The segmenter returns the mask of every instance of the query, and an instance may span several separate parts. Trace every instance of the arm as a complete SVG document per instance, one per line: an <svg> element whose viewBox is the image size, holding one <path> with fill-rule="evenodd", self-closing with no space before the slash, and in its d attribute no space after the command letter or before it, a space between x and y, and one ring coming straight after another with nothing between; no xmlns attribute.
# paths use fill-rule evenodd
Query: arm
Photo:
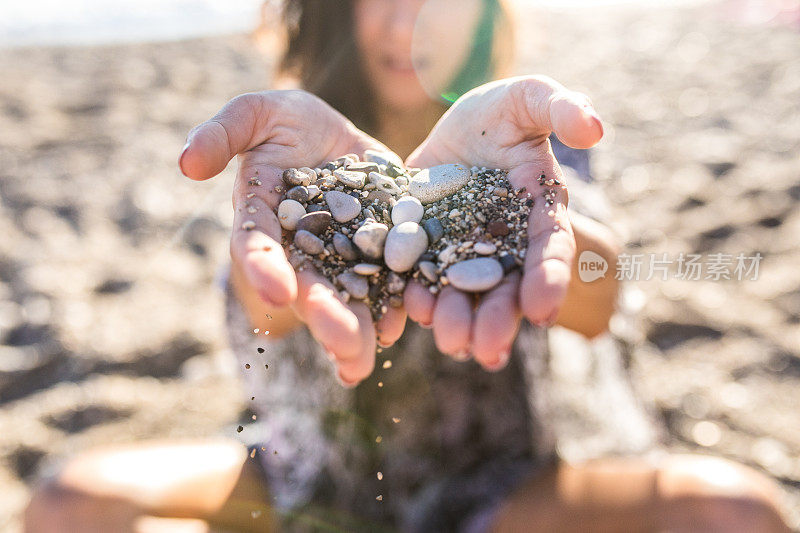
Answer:
<svg viewBox="0 0 800 533"><path fill-rule="evenodd" d="M557 324L592 338L607 330L609 321L615 309L619 283L612 274L588 283L580 280L577 260L572 264L572 274L563 304L557 318ZM619 246L613 233L608 227L588 217L572 212L570 218L576 242L576 258L585 250L590 250L600 255L611 266L616 264Z"/></svg>

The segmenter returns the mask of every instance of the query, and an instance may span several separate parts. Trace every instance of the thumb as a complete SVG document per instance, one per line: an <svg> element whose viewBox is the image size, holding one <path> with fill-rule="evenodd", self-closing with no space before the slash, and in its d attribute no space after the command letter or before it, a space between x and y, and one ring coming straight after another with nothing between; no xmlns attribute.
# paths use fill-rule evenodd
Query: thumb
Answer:
<svg viewBox="0 0 800 533"><path fill-rule="evenodd" d="M184 175L195 180L205 180L222 172L233 157L263 142L263 129L261 125L264 100L260 94L252 93L238 96L226 104L214 117L191 130L179 159L179 166Z"/></svg>

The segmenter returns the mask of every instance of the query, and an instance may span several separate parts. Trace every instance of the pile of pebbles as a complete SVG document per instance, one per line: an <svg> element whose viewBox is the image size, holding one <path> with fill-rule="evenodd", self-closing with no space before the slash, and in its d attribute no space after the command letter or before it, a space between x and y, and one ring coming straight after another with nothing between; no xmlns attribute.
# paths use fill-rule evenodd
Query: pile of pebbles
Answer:
<svg viewBox="0 0 800 533"><path fill-rule="evenodd" d="M289 252L289 262L300 271L310 266L333 283L345 301L358 300L367 303L376 319L392 308L403 305L402 294L409 278L416 278L434 294L447 284L468 292L483 292L497 285L505 274L523 263L527 241L527 216L533 200L518 197L510 188L505 171L451 164L424 169L406 169L394 154L366 150L363 162L356 154L348 154L319 168L291 168L283 172L282 199L278 208L278 219L284 231L283 243Z"/></svg>

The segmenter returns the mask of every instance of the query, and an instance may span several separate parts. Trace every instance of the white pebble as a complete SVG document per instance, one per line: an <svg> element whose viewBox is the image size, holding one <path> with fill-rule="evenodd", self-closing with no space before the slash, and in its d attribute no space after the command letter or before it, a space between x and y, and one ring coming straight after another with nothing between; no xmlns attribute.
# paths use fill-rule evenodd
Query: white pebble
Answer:
<svg viewBox="0 0 800 533"><path fill-rule="evenodd" d="M451 285L460 290L467 292L484 292L496 286L501 280L503 276L503 269L501 265L497 260L490 258L483 257L460 262L449 267L446 272L447 277Z"/></svg>
<svg viewBox="0 0 800 533"><path fill-rule="evenodd" d="M398 200L391 212L391 217L393 224L398 225L404 222L410 221L418 224L421 221L424 214L424 209L421 203L417 198L410 196L406 196Z"/></svg>
<svg viewBox="0 0 800 533"><path fill-rule="evenodd" d="M487 242L479 242L474 245L473 249L476 253L480 255L491 255L495 253L497 249L495 245L491 243Z"/></svg>
<svg viewBox="0 0 800 533"><path fill-rule="evenodd" d="M421 226L415 222L408 221L395 226L390 230L386 239L384 257L386 264L393 272L405 272L411 269L427 248L428 244L427 234Z"/></svg>
<svg viewBox="0 0 800 533"><path fill-rule="evenodd" d="M417 198L424 204L435 202L458 191L467 184L470 178L470 170L462 165L456 164L446 164L425 169L414 175L409 184L409 194Z"/></svg>
<svg viewBox="0 0 800 533"><path fill-rule="evenodd" d="M281 225L285 230L293 231L296 229L298 221L306 214L306 211L302 204L294 200L286 199L279 204L278 211L278 218Z"/></svg>
<svg viewBox="0 0 800 533"><path fill-rule="evenodd" d="M367 276L373 275L379 273L381 270L381 266L379 265L368 263L359 263L353 267L353 272L360 275Z"/></svg>

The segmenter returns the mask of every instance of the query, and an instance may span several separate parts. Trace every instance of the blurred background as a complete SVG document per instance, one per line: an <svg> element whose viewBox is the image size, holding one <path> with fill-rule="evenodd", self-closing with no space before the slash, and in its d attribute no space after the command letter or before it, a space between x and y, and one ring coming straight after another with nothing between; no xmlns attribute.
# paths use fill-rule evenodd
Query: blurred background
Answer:
<svg viewBox="0 0 800 533"><path fill-rule="evenodd" d="M262 3L258 0L84 1L30 1L0 3L0 488L0 531L18 531L31 484L64 458L94 444L159 437L234 434L237 425L250 419L226 342L221 292L214 282L227 261L233 167L214 180L197 184L181 176L175 163L188 131L238 93L269 88L274 54L257 46L252 36ZM625 339L636 388L668 428L667 443L672 450L708 452L737 459L779 479L796 522L800 508L800 246L800 1L515 1L521 28L518 73L543 73L591 96L605 123L605 138L593 152L594 175L610 198L629 254L762 254L757 280L641 280L629 282L624 304L638 320L612 322L612 334Z"/></svg>

